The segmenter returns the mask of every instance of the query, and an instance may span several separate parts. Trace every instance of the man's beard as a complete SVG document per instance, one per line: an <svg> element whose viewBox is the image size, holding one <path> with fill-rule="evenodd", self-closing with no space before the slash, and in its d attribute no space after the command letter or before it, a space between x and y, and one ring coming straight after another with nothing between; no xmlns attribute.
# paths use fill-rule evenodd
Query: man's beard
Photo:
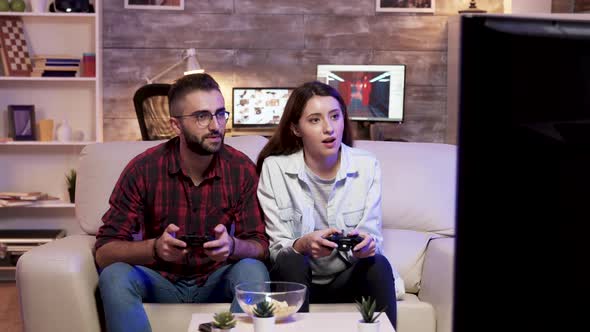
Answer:
<svg viewBox="0 0 590 332"><path fill-rule="evenodd" d="M194 135L190 134L187 130L183 130L183 135L185 139L186 144L189 150L196 154L203 156L207 156L218 152L223 144L224 139L224 135L217 130L209 133L205 135L200 138ZM205 145L205 139L211 136L221 136L221 142L217 145Z"/></svg>

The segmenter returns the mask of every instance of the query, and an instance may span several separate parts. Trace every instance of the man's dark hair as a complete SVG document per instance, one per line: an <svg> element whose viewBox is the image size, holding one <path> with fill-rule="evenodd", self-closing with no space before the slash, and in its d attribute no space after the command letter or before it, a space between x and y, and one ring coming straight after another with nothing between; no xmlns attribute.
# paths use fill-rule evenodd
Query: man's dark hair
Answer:
<svg viewBox="0 0 590 332"><path fill-rule="evenodd" d="M181 102L187 94L197 90L208 91L216 90L221 92L218 83L209 75L205 73L199 73L197 74L192 74L181 77L173 83L168 93L169 112L171 116L177 116L181 115L182 110L179 110L179 102Z"/></svg>

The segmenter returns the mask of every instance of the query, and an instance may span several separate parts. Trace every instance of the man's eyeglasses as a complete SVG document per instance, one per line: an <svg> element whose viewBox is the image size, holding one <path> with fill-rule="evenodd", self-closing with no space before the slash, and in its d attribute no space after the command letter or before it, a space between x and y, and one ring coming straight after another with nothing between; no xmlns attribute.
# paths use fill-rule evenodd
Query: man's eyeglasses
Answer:
<svg viewBox="0 0 590 332"><path fill-rule="evenodd" d="M208 127L214 117L219 125L224 125L228 119L230 113L226 111L218 111L214 114L207 111L200 111L188 115L176 116L174 118L191 118L200 126L204 128Z"/></svg>

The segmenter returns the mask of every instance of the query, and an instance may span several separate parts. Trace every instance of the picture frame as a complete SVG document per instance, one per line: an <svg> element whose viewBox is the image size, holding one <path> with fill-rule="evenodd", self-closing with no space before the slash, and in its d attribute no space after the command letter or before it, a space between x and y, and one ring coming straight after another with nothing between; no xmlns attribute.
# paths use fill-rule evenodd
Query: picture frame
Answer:
<svg viewBox="0 0 590 332"><path fill-rule="evenodd" d="M435 9L435 0L376 0L376 12L391 12L414 13L434 13Z"/></svg>
<svg viewBox="0 0 590 332"><path fill-rule="evenodd" d="M184 10L184 4L185 0L124 0L124 9L137 9L160 10Z"/></svg>
<svg viewBox="0 0 590 332"><path fill-rule="evenodd" d="M34 105L8 105L9 136L13 138L16 141L34 141L36 138L36 131L35 112Z"/></svg>

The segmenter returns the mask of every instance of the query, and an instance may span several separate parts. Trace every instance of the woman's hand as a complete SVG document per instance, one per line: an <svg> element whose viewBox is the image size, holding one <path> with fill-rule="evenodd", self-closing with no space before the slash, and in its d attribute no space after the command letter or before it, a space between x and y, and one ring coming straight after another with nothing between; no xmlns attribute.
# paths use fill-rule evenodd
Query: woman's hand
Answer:
<svg viewBox="0 0 590 332"><path fill-rule="evenodd" d="M327 229L320 230L309 233L298 239L294 242L293 247L295 250L303 254L309 255L315 258L324 257L330 255L337 246L337 244L326 239L325 238L332 234L341 232L335 228L329 228Z"/></svg>
<svg viewBox="0 0 590 332"><path fill-rule="evenodd" d="M359 232L357 229L352 231L348 233L349 236L360 235L364 240L359 243L352 249L352 253L354 257L359 258L364 258L374 256L376 252L376 245L375 241L371 235L365 232Z"/></svg>

